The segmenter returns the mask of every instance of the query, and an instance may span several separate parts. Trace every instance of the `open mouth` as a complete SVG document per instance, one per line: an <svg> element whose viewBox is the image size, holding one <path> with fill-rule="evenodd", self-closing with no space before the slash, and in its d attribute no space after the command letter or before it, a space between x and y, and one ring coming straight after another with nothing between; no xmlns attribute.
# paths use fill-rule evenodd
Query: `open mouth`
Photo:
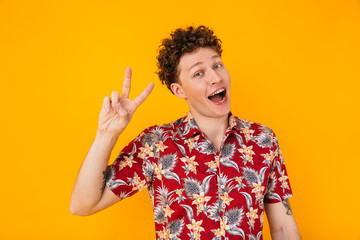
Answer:
<svg viewBox="0 0 360 240"><path fill-rule="evenodd" d="M224 89L220 89L218 90L209 96L208 99L214 102L219 103L223 102L225 99L226 94L226 90Z"/></svg>

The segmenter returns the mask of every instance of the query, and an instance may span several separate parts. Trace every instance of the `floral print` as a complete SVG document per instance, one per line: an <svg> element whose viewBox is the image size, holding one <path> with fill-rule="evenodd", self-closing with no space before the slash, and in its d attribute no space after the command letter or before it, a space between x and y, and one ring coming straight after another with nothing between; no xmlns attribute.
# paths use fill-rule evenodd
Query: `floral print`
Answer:
<svg viewBox="0 0 360 240"><path fill-rule="evenodd" d="M262 239L262 228L264 220L264 203L272 203L283 201L292 196L290 185L283 159L276 136L272 130L266 126L233 116L229 113L229 125L225 135L219 152L212 143L199 129L193 117L188 113L185 117L166 125L154 126L146 129L127 145L112 164L106 170L106 184L114 193L122 199L146 188L148 189L153 205L157 240L204 239Z"/></svg>

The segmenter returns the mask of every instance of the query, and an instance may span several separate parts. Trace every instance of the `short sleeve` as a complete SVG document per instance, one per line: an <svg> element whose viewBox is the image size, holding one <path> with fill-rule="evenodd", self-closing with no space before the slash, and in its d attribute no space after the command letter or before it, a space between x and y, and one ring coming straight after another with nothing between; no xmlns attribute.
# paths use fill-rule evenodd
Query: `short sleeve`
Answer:
<svg viewBox="0 0 360 240"><path fill-rule="evenodd" d="M271 135L272 143L272 150L275 154L274 158L272 162L270 174L264 201L266 203L272 203L281 202L293 196L284 160L279 146L278 140L274 132L272 131Z"/></svg>
<svg viewBox="0 0 360 240"><path fill-rule="evenodd" d="M106 184L113 192L117 196L122 199L130 196L146 188L151 184L153 176L152 164L153 150L151 146L149 146L146 140L148 129L145 129L121 151L113 163L107 167L105 172L106 180Z"/></svg>

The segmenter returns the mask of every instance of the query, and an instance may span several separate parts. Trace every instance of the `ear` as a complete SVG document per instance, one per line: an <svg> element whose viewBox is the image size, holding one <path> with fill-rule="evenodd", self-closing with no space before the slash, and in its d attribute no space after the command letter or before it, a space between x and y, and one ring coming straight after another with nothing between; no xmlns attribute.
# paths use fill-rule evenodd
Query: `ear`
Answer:
<svg viewBox="0 0 360 240"><path fill-rule="evenodd" d="M172 91L174 94L175 95L180 98L186 98L186 95L182 87L179 83L172 83L170 86Z"/></svg>

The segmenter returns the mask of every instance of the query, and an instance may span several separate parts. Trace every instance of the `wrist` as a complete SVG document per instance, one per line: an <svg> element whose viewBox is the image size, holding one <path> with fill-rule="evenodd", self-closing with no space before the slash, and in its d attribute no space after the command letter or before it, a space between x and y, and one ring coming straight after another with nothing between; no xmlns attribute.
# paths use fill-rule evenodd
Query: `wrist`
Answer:
<svg viewBox="0 0 360 240"><path fill-rule="evenodd" d="M96 136L94 142L94 143L103 147L109 147L112 149L116 143L117 139L118 139L118 135L116 135L100 131L97 131Z"/></svg>

